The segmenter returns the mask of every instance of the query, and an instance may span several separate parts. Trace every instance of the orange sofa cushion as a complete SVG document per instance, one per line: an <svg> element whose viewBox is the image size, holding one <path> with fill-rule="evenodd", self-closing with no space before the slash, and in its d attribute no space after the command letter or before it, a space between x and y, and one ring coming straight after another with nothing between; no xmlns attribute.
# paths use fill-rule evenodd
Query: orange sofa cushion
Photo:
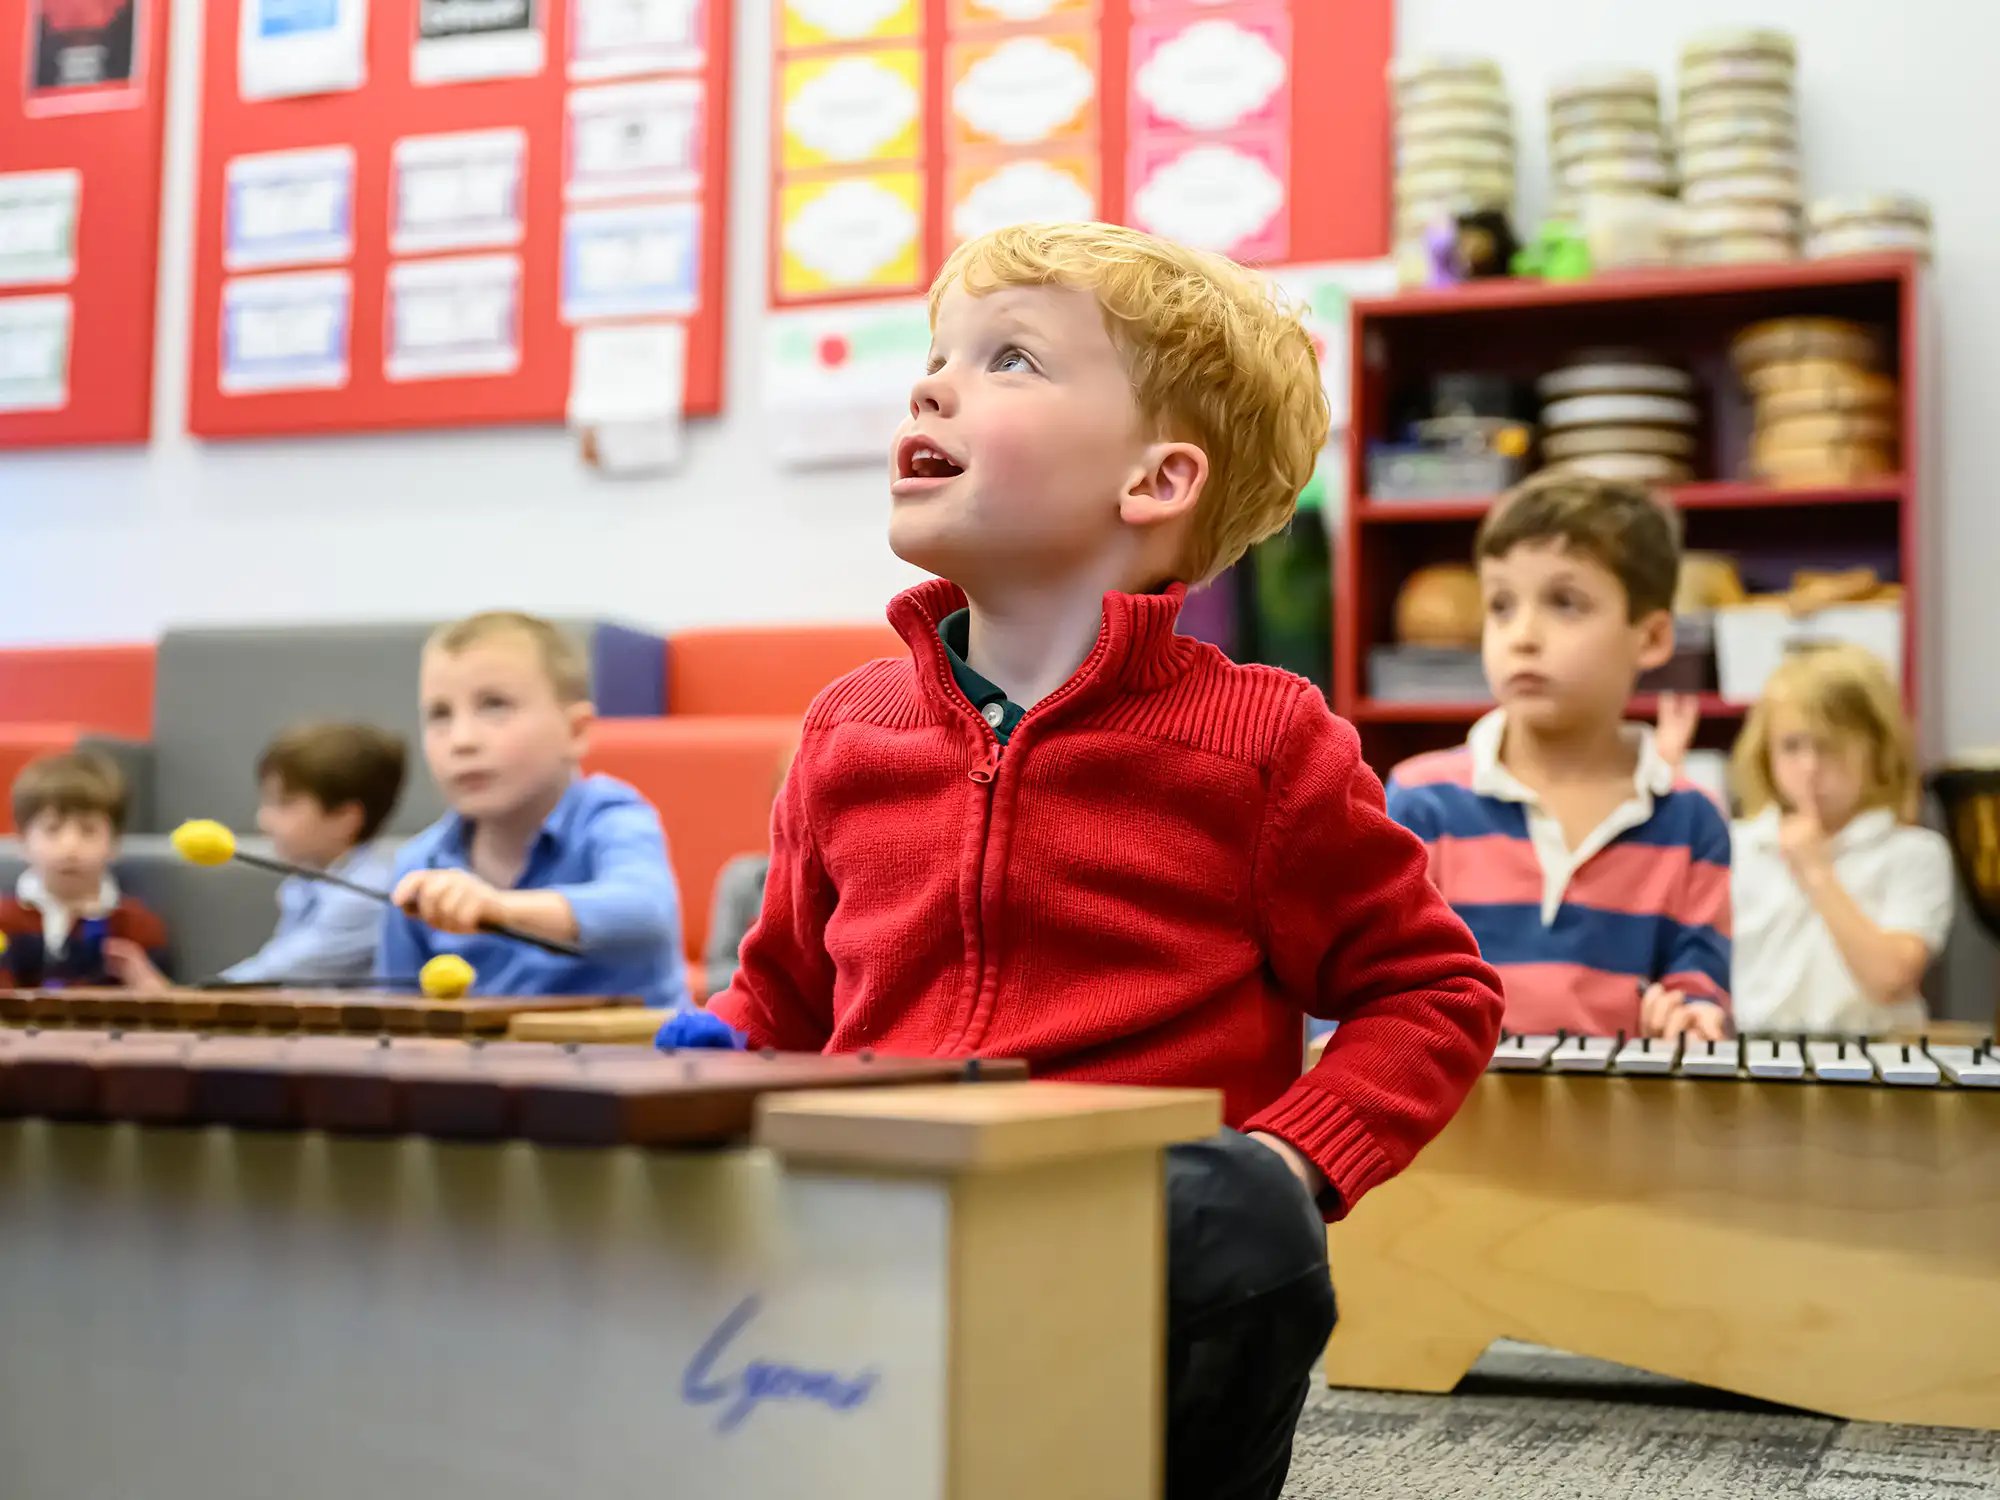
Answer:
<svg viewBox="0 0 2000 1500"><path fill-rule="evenodd" d="M585 770L614 776L632 785L657 808L665 829L684 912L684 939L691 957L700 957L706 943L711 900L717 875L732 856L768 850L771 809L781 768L796 741L800 721L795 716L686 718L672 716L658 719L606 719L593 726Z"/></svg>
<svg viewBox="0 0 2000 1500"><path fill-rule="evenodd" d="M11 792L13 782L28 763L43 756L74 750L86 731L85 726L72 723L0 723L0 835L17 833L12 813Z"/></svg>
<svg viewBox="0 0 2000 1500"><path fill-rule="evenodd" d="M150 739L153 724L155 648L152 644L0 648L0 724L74 723L91 732L134 740Z"/></svg>
<svg viewBox="0 0 2000 1500"><path fill-rule="evenodd" d="M802 715L822 688L860 665L883 656L903 656L908 649L887 622L843 625L767 626L687 631L669 637L666 655L666 704L669 715Z"/></svg>

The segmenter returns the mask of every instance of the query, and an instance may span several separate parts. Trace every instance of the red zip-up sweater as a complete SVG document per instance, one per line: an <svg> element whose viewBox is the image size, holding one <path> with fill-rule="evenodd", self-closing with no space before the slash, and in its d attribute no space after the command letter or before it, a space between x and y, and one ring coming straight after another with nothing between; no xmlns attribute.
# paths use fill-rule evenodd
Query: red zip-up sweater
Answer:
<svg viewBox="0 0 2000 1500"><path fill-rule="evenodd" d="M795 762L774 810L772 860L761 917L743 944L736 980L710 1007L758 1048L1026 1059L1038 1077L1222 1090L1228 1123L1284 1138L1323 1168L1342 1211L1403 1166L1449 1119L1492 1055L1501 1011L1498 979L1427 877L1424 846L1385 815L1381 784L1361 759L1357 737L1308 682L1272 668L1241 666L1173 629L1184 592L1105 596L1100 639L1075 676L1021 719L1004 750L956 685L936 627L966 599L950 582L932 581L897 597L888 613L911 657L870 663L824 690L807 714ZM1322 1061L1302 1078L1302 1012L1340 1021Z"/></svg>

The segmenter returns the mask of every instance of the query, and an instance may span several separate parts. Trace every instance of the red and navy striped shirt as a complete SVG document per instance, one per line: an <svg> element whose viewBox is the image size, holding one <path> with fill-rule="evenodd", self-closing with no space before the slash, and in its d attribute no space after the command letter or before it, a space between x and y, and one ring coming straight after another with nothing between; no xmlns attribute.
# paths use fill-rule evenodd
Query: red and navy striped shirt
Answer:
<svg viewBox="0 0 2000 1500"><path fill-rule="evenodd" d="M1476 725L1465 746L1415 758L1396 769L1387 788L1387 811L1426 843L1432 880L1478 941L1483 958L1503 976L1506 1027L1523 1032L1638 1033L1640 993L1653 981L1727 1008L1730 965L1730 835L1724 816L1705 792L1674 777L1641 731L1634 796L1577 850L1584 856L1567 869L1561 833L1530 792L1498 763L1504 723L1497 711Z"/></svg>

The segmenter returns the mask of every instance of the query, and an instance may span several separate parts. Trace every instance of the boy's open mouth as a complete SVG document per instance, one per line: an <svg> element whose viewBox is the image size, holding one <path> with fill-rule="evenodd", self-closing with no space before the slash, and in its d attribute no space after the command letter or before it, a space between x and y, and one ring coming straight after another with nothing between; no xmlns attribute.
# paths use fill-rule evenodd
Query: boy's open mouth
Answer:
<svg viewBox="0 0 2000 1500"><path fill-rule="evenodd" d="M902 440L897 449L897 478L939 480L955 477L963 472L963 467L939 446L930 440L914 435Z"/></svg>

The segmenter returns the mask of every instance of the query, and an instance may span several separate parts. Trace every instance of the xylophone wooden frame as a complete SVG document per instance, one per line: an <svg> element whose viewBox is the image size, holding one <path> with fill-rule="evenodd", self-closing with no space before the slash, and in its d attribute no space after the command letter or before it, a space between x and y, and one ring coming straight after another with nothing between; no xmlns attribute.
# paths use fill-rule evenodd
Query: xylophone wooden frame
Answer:
<svg viewBox="0 0 2000 1500"><path fill-rule="evenodd" d="M539 1144L516 1100L492 1140L459 1127L367 1137L304 1128L256 1087L323 1056L352 1083L376 1050L417 1060L398 1086L423 1086L430 1059L482 1059L497 1079L545 1079L547 1057L616 1086L691 1072L735 1079L765 1068L781 1088L802 1069L854 1077L904 1066L891 1059L682 1054L474 1041L0 1031L0 1050L85 1072L74 1121L1 1117L0 1339L37 1357L0 1362L0 1445L9 1452L9 1500L151 1490L239 1500L271 1494L427 1493L437 1500L524 1500L551 1492L798 1494L853 1500L1157 1500L1164 1412L1164 1147L1213 1132L1221 1115L1214 1093L1017 1082L823 1089L756 1098L754 1143L740 1142L749 1100L735 1088L730 1129L699 1110L675 1128L695 1149ZM743 1364L789 1356L880 1373L898 1404L871 1425L840 1419L817 1400L766 1400L736 1434L711 1389ZM175 1124L146 1125L110 1105L90 1055L128 1048L145 1057L201 1057L231 1085ZM0 1107L48 1104L49 1075L26 1093L0 1064ZM751 1307L756 1329L705 1364L717 1338ZM794 1396L818 1378L811 1363L792 1368Z"/></svg>
<svg viewBox="0 0 2000 1500"><path fill-rule="evenodd" d="M1344 1313L1327 1352L1326 1379L1335 1386L1449 1392L1495 1338L1516 1338L1847 1419L2000 1429L2000 1096L1975 1087L1569 1073L1493 1071L1479 1081L1458 1117L1415 1163L1329 1231L1329 1254ZM1928 1047L1977 1047L1985 1033L1938 1025Z"/></svg>
<svg viewBox="0 0 2000 1500"><path fill-rule="evenodd" d="M255 1032L393 1033L443 1036L504 1035L517 1016L550 1012L600 1013L618 1009L658 1018L636 998L593 996L475 997L448 1001L402 993L355 990L180 989L154 992L112 987L0 991L0 1023L16 1025L188 1029Z"/></svg>

